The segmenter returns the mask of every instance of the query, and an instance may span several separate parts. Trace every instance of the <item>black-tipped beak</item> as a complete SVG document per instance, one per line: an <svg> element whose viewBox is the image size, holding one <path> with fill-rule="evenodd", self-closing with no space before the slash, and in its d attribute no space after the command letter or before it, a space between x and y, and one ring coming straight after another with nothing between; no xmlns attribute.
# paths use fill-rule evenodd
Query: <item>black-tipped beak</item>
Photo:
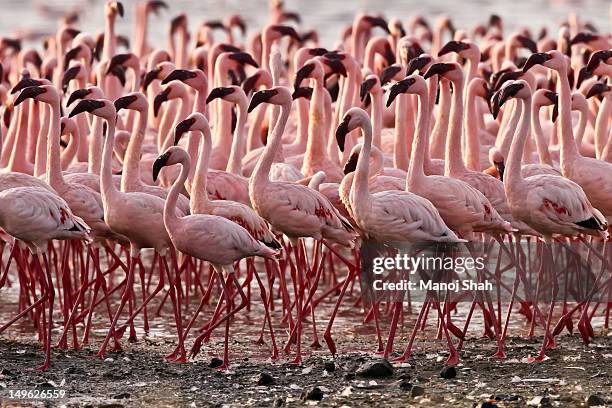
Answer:
<svg viewBox="0 0 612 408"><path fill-rule="evenodd" d="M351 115L346 115L343 120L339 125L337 129L335 134L337 143L339 148L341 152L344 152L346 135L350 132L349 123L351 119Z"/></svg>
<svg viewBox="0 0 612 408"><path fill-rule="evenodd" d="M104 106L104 104L102 101L92 100L81 100L69 114L69 117L72 117L80 113L84 112L88 112L90 113Z"/></svg>
<svg viewBox="0 0 612 408"><path fill-rule="evenodd" d="M252 56L249 53L245 52L235 52L231 54L229 58L241 64L245 64L250 65L256 68L260 67L259 66Z"/></svg>
<svg viewBox="0 0 612 408"><path fill-rule="evenodd" d="M122 3L120 2L116 2L117 11L120 17L124 18L124 7Z"/></svg>
<svg viewBox="0 0 612 408"><path fill-rule="evenodd" d="M416 71L418 70L420 73L426 65L432 61L431 57L427 57L423 56L424 57L416 57L410 60L406 73L407 76L412 74Z"/></svg>
<svg viewBox="0 0 612 408"><path fill-rule="evenodd" d="M14 102L14 106L18 106L20 104L25 100L31 98L35 98L39 95L46 92L45 89L38 86L29 86L31 87L24 88L18 96L16 100Z"/></svg>
<svg viewBox="0 0 612 408"><path fill-rule="evenodd" d="M151 11L156 14L163 8L164 9L168 9L169 7L167 3L161 0L151 0L147 4Z"/></svg>
<svg viewBox="0 0 612 408"><path fill-rule="evenodd" d="M348 76L346 69L346 68L340 59L326 58L324 58L323 61L331 70L333 73L338 74L344 77Z"/></svg>
<svg viewBox="0 0 612 408"><path fill-rule="evenodd" d="M71 93L71 94L68 99L67 104L66 106L70 106L71 104L77 100L84 98L86 96L92 92L88 89L78 89Z"/></svg>
<svg viewBox="0 0 612 408"><path fill-rule="evenodd" d="M164 85L172 81L176 80L181 81L181 82L189 79L194 77L194 75L191 71L182 69L178 69L173 71L161 81L161 84Z"/></svg>
<svg viewBox="0 0 612 408"><path fill-rule="evenodd" d="M108 65L107 71L106 74L107 74L111 73L116 66L119 66L124 64L131 56L132 55L125 53L127 54L118 54L112 57Z"/></svg>
<svg viewBox="0 0 612 408"><path fill-rule="evenodd" d="M520 35L516 37L521 46L527 49L531 52L533 53L537 53L537 45L532 39L528 37L523 35Z"/></svg>
<svg viewBox="0 0 612 408"><path fill-rule="evenodd" d="M259 79L261 74L259 73L255 73L244 81L242 85L244 91L246 95L250 95L249 94L255 87Z"/></svg>
<svg viewBox="0 0 612 408"><path fill-rule="evenodd" d="M601 82L597 82L590 88L586 96L587 99L600 94L606 92L610 91L611 87Z"/></svg>
<svg viewBox="0 0 612 408"><path fill-rule="evenodd" d="M158 157L155 161L153 165L153 181L156 182L158 178L160 172L163 167L165 167L170 156L170 152L166 152Z"/></svg>
<svg viewBox="0 0 612 408"><path fill-rule="evenodd" d="M378 27L382 29L388 34L390 34L390 31L387 22L381 17L369 16L365 16L364 19L373 27Z"/></svg>
<svg viewBox="0 0 612 408"><path fill-rule="evenodd" d="M126 95L115 100L114 105L117 112L118 112L122 109L125 109L129 107L133 102L137 100L137 96L135 95Z"/></svg>
<svg viewBox="0 0 612 408"><path fill-rule="evenodd" d="M381 85L383 85L387 83L399 73L402 69L402 67L398 65L391 65L383 70L380 75L380 79Z"/></svg>
<svg viewBox="0 0 612 408"><path fill-rule="evenodd" d="M295 89L292 95L292 99L295 100L299 98L304 98L308 99L312 98L313 88L309 87L300 87Z"/></svg>
<svg viewBox="0 0 612 408"><path fill-rule="evenodd" d="M145 74L142 84L143 90L145 90L146 91L148 87L153 80L157 79L159 74L162 70L159 68L155 68Z"/></svg>
<svg viewBox="0 0 612 408"><path fill-rule="evenodd" d="M390 44L386 43L385 42L384 49L384 57L388 65L392 65L396 62L396 58L392 48Z"/></svg>
<svg viewBox="0 0 612 408"><path fill-rule="evenodd" d="M309 63L311 64L306 64L304 65L296 72L295 76L294 85L294 89L296 89L300 87L302 82L306 78L311 74L315 67L314 63Z"/></svg>
<svg viewBox="0 0 612 408"><path fill-rule="evenodd" d="M262 103L268 102L274 95L271 91L272 90L260 90L262 91L255 92L252 97L249 105L248 110L249 113L253 111L256 107Z"/></svg>
<svg viewBox="0 0 612 408"><path fill-rule="evenodd" d="M589 67L582 67L579 72L578 78L577 80L576 87L579 88L583 82L585 80L591 77L592 77L592 72L587 68Z"/></svg>
<svg viewBox="0 0 612 408"><path fill-rule="evenodd" d="M505 164L502 160L501 162L494 162L494 165L497 170L499 174L499 178L503 183L505 168Z"/></svg>
<svg viewBox="0 0 612 408"><path fill-rule="evenodd" d="M187 118L179 123L175 128L174 137L174 145L178 144L183 134L189 131L190 131L191 127L195 122L195 118Z"/></svg>
<svg viewBox="0 0 612 408"><path fill-rule="evenodd" d="M584 43L588 43L596 39L598 37L597 36L587 32L582 32L577 34L570 40L569 45L572 46L576 44Z"/></svg>
<svg viewBox="0 0 612 408"><path fill-rule="evenodd" d="M167 88L161 92L155 97L154 102L154 116L157 117L162 104L168 100L168 96L170 92L170 88Z"/></svg>
<svg viewBox="0 0 612 408"><path fill-rule="evenodd" d="M358 153L353 153L349 158L345 164L343 169L343 173L346 175L355 171L357 166L359 155Z"/></svg>
<svg viewBox="0 0 612 408"><path fill-rule="evenodd" d="M125 86L126 82L125 68L123 66L119 65L115 65L110 71L109 73L116 77L119 81L122 87Z"/></svg>
<svg viewBox="0 0 612 408"><path fill-rule="evenodd" d="M273 27L273 30L277 32L283 36L288 36L298 42L300 41L300 36L294 28L289 26L281 25L277 25Z"/></svg>
<svg viewBox="0 0 612 408"><path fill-rule="evenodd" d="M369 92L376 84L376 79L374 78L369 78L367 79L361 83L360 90L360 100L363 102L366 96Z"/></svg>
<svg viewBox="0 0 612 408"><path fill-rule="evenodd" d="M65 93L71 80L73 80L78 75L80 68L79 66L73 66L65 71L64 75L62 79L62 89Z"/></svg>
<svg viewBox="0 0 612 408"><path fill-rule="evenodd" d="M540 65L549 60L552 58L549 54L545 53L535 53L530 56L529 57L525 63L525 64L522 69L523 72L527 72L530 68L536 65Z"/></svg>
<svg viewBox="0 0 612 408"><path fill-rule="evenodd" d="M231 94L234 92L234 88L228 87L219 87L212 89L208 96L206 100L206 104L210 103L211 102L216 99L220 98L222 99Z"/></svg>
<svg viewBox="0 0 612 408"><path fill-rule="evenodd" d="M21 90L30 87L34 87L43 85L42 81L41 81L27 77L28 78L23 78L12 88L10 94L14 94Z"/></svg>
<svg viewBox="0 0 612 408"><path fill-rule="evenodd" d="M558 117L559 113L559 105L558 101L556 101L553 106L552 116L551 118L553 123L555 123Z"/></svg>
<svg viewBox="0 0 612 408"><path fill-rule="evenodd" d="M70 61L76 58L76 57L80 51L81 47L81 45L78 46L73 48L66 53L64 57L64 67L68 66Z"/></svg>
<svg viewBox="0 0 612 408"><path fill-rule="evenodd" d="M424 75L424 79L428 79L430 77L434 75L442 75L454 69L454 67L452 64L444 63L437 63L430 66L430 67Z"/></svg>
<svg viewBox="0 0 612 408"><path fill-rule="evenodd" d="M293 21L299 24L301 23L301 18L299 14L295 12L283 12L281 15L281 17L283 21Z"/></svg>
<svg viewBox="0 0 612 408"><path fill-rule="evenodd" d="M469 48L469 44L459 41L452 40L447 43L439 50L438 55L438 56L442 56L452 52L458 53L468 48Z"/></svg>

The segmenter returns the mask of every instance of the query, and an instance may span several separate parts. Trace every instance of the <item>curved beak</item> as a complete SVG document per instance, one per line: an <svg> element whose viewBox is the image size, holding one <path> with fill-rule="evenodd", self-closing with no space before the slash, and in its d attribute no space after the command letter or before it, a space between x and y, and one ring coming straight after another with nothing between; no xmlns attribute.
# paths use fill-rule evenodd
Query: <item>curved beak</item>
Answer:
<svg viewBox="0 0 612 408"><path fill-rule="evenodd" d="M346 175L355 171L357 166L359 155L358 153L353 153L349 158L345 164L343 168L343 173Z"/></svg>
<svg viewBox="0 0 612 408"><path fill-rule="evenodd" d="M131 56L132 55L125 53L127 54L118 54L113 56L109 62L106 74L107 74L111 73L116 66L122 66Z"/></svg>
<svg viewBox="0 0 612 408"><path fill-rule="evenodd" d="M246 79L243 83L242 86L245 93L247 95L254 89L259 79L261 74L260 73L256 73Z"/></svg>
<svg viewBox="0 0 612 408"><path fill-rule="evenodd" d="M516 37L519 42L521 46L527 49L531 52L533 53L537 53L538 49L537 50L537 45L532 39L528 37L523 35L520 35Z"/></svg>
<svg viewBox="0 0 612 408"><path fill-rule="evenodd" d="M228 87L218 87L213 89L212 89L208 96L206 100L206 104L207 104L218 98L223 98L228 95L232 94L234 92L234 88Z"/></svg>
<svg viewBox="0 0 612 408"><path fill-rule="evenodd" d="M442 56L452 52L458 53L468 48L469 48L469 44L459 41L451 40L442 47L438 52L438 56Z"/></svg>
<svg viewBox="0 0 612 408"><path fill-rule="evenodd" d="M387 23L384 18L380 17L370 16L365 16L364 19L366 21L373 27L378 27L382 29L388 34L390 34L390 31Z"/></svg>
<svg viewBox="0 0 612 408"><path fill-rule="evenodd" d="M104 106L104 104L102 101L92 100L81 100L69 114L69 117L72 117L80 113L84 112L88 112L90 113Z"/></svg>
<svg viewBox="0 0 612 408"><path fill-rule="evenodd" d="M289 26L281 25L277 25L273 27L273 30L277 32L283 36L287 36L291 37L294 41L300 42L300 36L294 28Z"/></svg>
<svg viewBox="0 0 612 408"><path fill-rule="evenodd" d="M154 116L157 117L162 104L168 100L168 96L170 92L170 88L167 88L161 92L155 97L154 102Z"/></svg>
<svg viewBox="0 0 612 408"><path fill-rule="evenodd" d="M452 64L444 63L437 63L430 66L430 67L424 75L424 79L428 79L430 77L434 75L442 75L447 72L455 68Z"/></svg>
<svg viewBox="0 0 612 408"><path fill-rule="evenodd" d="M593 76L591 71L586 67L582 67L579 72L577 81L576 86L577 88L581 88L580 87L584 80L585 80Z"/></svg>
<svg viewBox="0 0 612 408"><path fill-rule="evenodd" d="M380 75L380 79L381 85L383 85L387 83L397 75L402 69L402 67L398 65L391 65L383 70Z"/></svg>
<svg viewBox="0 0 612 408"><path fill-rule="evenodd" d="M267 91L269 90L262 90L254 93L252 97L249 105L248 110L249 113L253 111L257 106L270 100L273 96L274 95Z"/></svg>
<svg viewBox="0 0 612 408"><path fill-rule="evenodd" d="M555 123L558 117L559 113L559 105L558 101L559 100L555 101L554 106L553 104L552 118L551 118L553 123Z"/></svg>
<svg viewBox="0 0 612 408"><path fill-rule="evenodd" d="M135 95L126 95L115 100L114 105L117 112L118 112L122 109L128 108L135 100L136 102L137 96Z"/></svg>
<svg viewBox="0 0 612 408"><path fill-rule="evenodd" d="M74 79L78 74L80 70L80 66L73 66L65 71L64 75L62 79L62 89L65 93L67 89L70 81Z"/></svg>
<svg viewBox="0 0 612 408"><path fill-rule="evenodd" d="M495 162L493 163L499 174L500 181L502 181L503 183L505 168L505 164L502 160L501 162Z"/></svg>
<svg viewBox="0 0 612 408"><path fill-rule="evenodd" d="M309 87L298 87L297 89L296 87L292 95L293 100L295 100L299 98L302 98L311 99L313 91L313 88Z"/></svg>
<svg viewBox="0 0 612 408"><path fill-rule="evenodd" d="M570 40L569 45L572 46L576 44L584 43L588 43L592 41L597 38L596 36L590 33L586 32L581 32L577 34Z"/></svg>
<svg viewBox="0 0 612 408"><path fill-rule="evenodd" d="M178 144L183 134L191 130L191 126L195 123L195 118L187 118L179 123L175 128L174 137L174 145Z"/></svg>
<svg viewBox="0 0 612 408"><path fill-rule="evenodd" d="M169 152L166 152L158 157L155 161L153 165L153 181L156 182L158 178L160 172L163 167L165 167L170 156Z"/></svg>
<svg viewBox="0 0 612 408"><path fill-rule="evenodd" d="M586 96L587 99L605 92L610 91L611 87L601 82L597 82L590 88Z"/></svg>
<svg viewBox="0 0 612 408"><path fill-rule="evenodd" d="M337 128L335 134L337 143L339 148L341 152L344 152L346 135L350 132L349 127L349 123L351 119L351 115L345 115L342 121Z"/></svg>
<svg viewBox="0 0 612 408"><path fill-rule="evenodd" d="M298 89L305 78L306 78L311 74L315 67L314 63L304 64L296 73L295 76L294 85L294 89Z"/></svg>
<svg viewBox="0 0 612 408"><path fill-rule="evenodd" d="M361 83L360 90L360 100L363 102L366 96L369 92L375 85L376 83L376 79L374 78L369 78L367 79Z"/></svg>
<svg viewBox="0 0 612 408"><path fill-rule="evenodd" d="M527 72L530 68L536 65L540 65L549 60L553 57L546 53L535 53L530 56L529 57L525 63L525 64L522 69L523 72Z"/></svg>
<svg viewBox="0 0 612 408"><path fill-rule="evenodd" d="M241 64L245 64L250 65L256 68L260 67L259 66L252 56L249 53L245 52L235 52L231 54L229 58L234 60Z"/></svg>
<svg viewBox="0 0 612 408"><path fill-rule="evenodd" d="M79 89L72 92L68 99L66 106L70 106L71 104L77 100L82 99L86 96L92 92L88 89Z"/></svg>
<svg viewBox="0 0 612 408"><path fill-rule="evenodd" d="M16 100L14 102L14 106L18 106L20 104L25 100L31 98L35 98L39 95L46 92L45 89L38 86L29 86L31 87L24 88L18 96Z"/></svg>
<svg viewBox="0 0 612 408"><path fill-rule="evenodd" d="M415 57L409 61L408 67L406 73L407 76L412 74L413 73L414 73L417 69L420 73L426 65L431 62L432 59L429 57Z"/></svg>
<svg viewBox="0 0 612 408"><path fill-rule="evenodd" d="M143 90L145 90L146 91L148 87L153 80L158 79L158 76L161 71L161 68L155 68L145 74L142 84Z"/></svg>
<svg viewBox="0 0 612 408"><path fill-rule="evenodd" d="M32 87L39 86L43 84L42 81L37 80L29 77L24 77L26 78L23 78L12 88L10 93L13 94L17 93L19 91L28 87Z"/></svg>
<svg viewBox="0 0 612 408"><path fill-rule="evenodd" d="M184 81L190 78L192 78L192 74L191 71L182 69L177 69L173 71L161 81L161 84L164 85L170 82L175 80Z"/></svg>

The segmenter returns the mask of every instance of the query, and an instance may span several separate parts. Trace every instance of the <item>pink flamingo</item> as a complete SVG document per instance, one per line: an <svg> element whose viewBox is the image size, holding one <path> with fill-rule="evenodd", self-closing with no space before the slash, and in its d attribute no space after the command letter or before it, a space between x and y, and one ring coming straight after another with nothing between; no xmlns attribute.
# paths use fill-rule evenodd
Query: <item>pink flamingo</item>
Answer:
<svg viewBox="0 0 612 408"><path fill-rule="evenodd" d="M274 229L282 232L290 239L296 260L295 264L300 268L298 241L300 237L311 237L317 240L325 240L345 246L353 246L355 237L353 230L347 220L340 216L338 212L321 193L299 184L284 182L270 182L269 173L276 151L282 142L283 131L287 123L292 102L291 92L285 87L280 86L267 90L258 91L254 94L249 105L249 112L263 102L281 106L280 116L274 127L271 138L257 164L249 182L249 192L253 208L258 214L269 222ZM298 291L294 267L292 263L292 273L297 305L297 319L296 323L297 347L294 363L301 365L302 300L298 295ZM303 287L303 270L297 270L299 282Z"/></svg>
<svg viewBox="0 0 612 408"><path fill-rule="evenodd" d="M157 175L162 167L181 163L181 171L178 179L174 182L164 208L164 222L174 246L182 252L199 259L211 262L219 275L228 309L230 308L230 298L228 284L233 281L241 297L241 304L235 308L209 328L210 331L222 323L227 321L226 326L223 364L217 369L227 369L229 365L229 319L239 311L246 306L246 296L234 274L233 263L238 260L251 256L260 256L272 259L277 255L276 251L253 238L246 229L231 221L219 216L204 214L196 214L184 217L177 214L176 201L187 177L191 163L189 156L183 149L173 146L157 159L153 168L153 178L156 179ZM191 352L192 357L199 353L199 344L197 340ZM223 276L224 272L227 276L225 282Z"/></svg>
<svg viewBox="0 0 612 408"><path fill-rule="evenodd" d="M547 175L540 175L524 178L521 173L521 160L529 129L532 98L531 89L526 81L521 80L510 83L500 90L494 112L511 97L521 102L521 120L511 148L505 172L504 184L513 216L521 220L543 235L548 248L548 261L541 263L551 266L552 256L551 244L553 235L558 234L569 236L584 234L606 237L607 224L605 219L599 211L593 207L582 188L576 183L563 177ZM539 354L530 361L541 361L545 359L545 354L550 336L550 323L554 306L554 301L550 306L546 323L544 340ZM553 284L553 300L558 292L558 286ZM551 269L548 273L555 273Z"/></svg>

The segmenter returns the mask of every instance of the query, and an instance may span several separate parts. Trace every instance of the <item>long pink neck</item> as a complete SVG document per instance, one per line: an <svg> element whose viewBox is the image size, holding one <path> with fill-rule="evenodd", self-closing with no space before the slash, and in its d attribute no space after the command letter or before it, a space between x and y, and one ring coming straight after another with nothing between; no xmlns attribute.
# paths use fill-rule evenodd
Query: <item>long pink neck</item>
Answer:
<svg viewBox="0 0 612 408"><path fill-rule="evenodd" d="M412 107L412 103L411 96L407 94L402 94L397 97L400 99L396 102L395 121L394 150L394 164L396 168L403 170L408 170L411 145L414 133L414 122L410 120L410 114Z"/></svg>
<svg viewBox="0 0 612 408"><path fill-rule="evenodd" d="M450 176L461 173L466 171L462 156L462 148L461 144L463 124L462 122L463 116L463 86L464 88L463 76L458 80L453 82L454 91L452 96L451 117L445 157L445 175Z"/></svg>
<svg viewBox="0 0 612 408"><path fill-rule="evenodd" d="M246 97L243 97L237 105L237 121L232 143L230 154L228 160L226 171L236 175L242 175L242 158L245 152L245 127L247 112L247 102Z"/></svg>
<svg viewBox="0 0 612 408"><path fill-rule="evenodd" d="M466 167L471 170L476 171L480 171L480 146L478 122L478 112L476 100L476 91L474 86L469 86L468 89L466 105L467 108L465 124L466 136L467 136L466 145Z"/></svg>
<svg viewBox="0 0 612 408"><path fill-rule="evenodd" d="M502 121L502 126L505 121L505 126L501 127L498 136L499 136L495 143L505 157L507 157L512 141L513 136L517 127L520 116L519 112L518 102L515 100L511 100L509 105L506 109L504 116L504 121Z"/></svg>
<svg viewBox="0 0 612 408"><path fill-rule="evenodd" d="M323 94L325 91L323 84L323 77L313 79L314 87L310 105L308 129L308 140L303 162L302 171L312 167L321 162L326 158L325 148L326 144L324 108L324 99Z"/></svg>
<svg viewBox="0 0 612 408"><path fill-rule="evenodd" d="M27 162L27 153L28 131L27 126L29 114L28 105L29 104L25 103L21 105L21 110L19 111L19 115L17 133L13 150L9 163L9 168L13 171L31 174L33 170L30 163Z"/></svg>
<svg viewBox="0 0 612 408"><path fill-rule="evenodd" d="M94 116L92 122L89 147L89 164L88 171L93 174L100 175L101 173L103 143L103 119L97 116Z"/></svg>
<svg viewBox="0 0 612 408"><path fill-rule="evenodd" d="M43 175L46 171L47 165L47 145L49 129L50 125L49 122L49 118L50 106L47 104L41 104L42 116L42 123L39 130L38 137L36 145L36 155L34 173L34 177L39 177Z"/></svg>
<svg viewBox="0 0 612 408"><path fill-rule="evenodd" d="M60 149L60 140L61 130L60 117L59 100L51 102L51 121L49 133L47 161L47 183L55 189L60 190L64 183L61 166Z"/></svg>
<svg viewBox="0 0 612 408"><path fill-rule="evenodd" d="M414 188L425 176L424 169L424 159L428 148L429 120L430 116L428 94L424 92L418 95L419 99L419 104L417 118L416 135L413 141L410 164L408 170L406 184L407 192Z"/></svg>
<svg viewBox="0 0 612 408"><path fill-rule="evenodd" d="M599 111L596 117L595 128L595 136L594 141L597 158L601 158L602 151L607 141L609 133L609 126L610 118L612 115L612 92L609 92L604 98L602 103L600 106Z"/></svg>
<svg viewBox="0 0 612 408"><path fill-rule="evenodd" d="M447 134L448 133L451 102L450 82L445 79L440 79L440 91L438 115L432 132L431 144L429 148L430 156L436 159L444 159Z"/></svg>
<svg viewBox="0 0 612 408"><path fill-rule="evenodd" d="M179 216L176 208L179 196L184 187L184 185L191 167L191 161L188 155L185 154L180 161L181 169L179 176L172 185L168 194L164 207L164 224L171 237L173 231L176 231L179 220Z"/></svg>
<svg viewBox="0 0 612 408"><path fill-rule="evenodd" d="M368 205L367 204L370 199L369 186L369 169L370 155L372 148L372 128L369 118L364 118L361 128L363 133L363 144L359 156L351 190L351 205L354 211L359 212L360 209L368 210Z"/></svg>
<svg viewBox="0 0 612 408"><path fill-rule="evenodd" d="M524 190L524 180L522 174L522 164L521 160L523 155L523 151L528 135L530 123L531 99L529 98L522 100L517 100L516 108L513 116L520 116L520 122L514 139L512 143L508 157L504 175L504 186L507 192Z"/></svg>
<svg viewBox="0 0 612 408"><path fill-rule="evenodd" d="M112 160L114 144L114 140L116 121L115 117L105 118L108 126L107 133L105 140L102 159L100 188L106 214L108 206L112 200L119 192L115 186L112 179Z"/></svg>
<svg viewBox="0 0 612 408"><path fill-rule="evenodd" d="M201 138L194 178L191 184L190 198L191 204L191 211L195 214L205 214L210 212L210 204L207 192L207 178L212 146L212 138L210 128L206 126L201 131Z"/></svg>
<svg viewBox="0 0 612 408"><path fill-rule="evenodd" d="M136 132L133 133L129 141L123 165L123 173L122 177L121 190L125 192L132 191L137 191L142 185L140 177L140 164L141 150L145 135L147 123L148 110L148 106L138 111L138 120L136 126Z"/></svg>
<svg viewBox="0 0 612 408"><path fill-rule="evenodd" d="M78 128L75 128L74 131L69 134L69 139L68 144L64 151L61 154L61 168L65 171L70 165L73 161L76 156L79 145L79 136L77 132L79 132Z"/></svg>
<svg viewBox="0 0 612 408"><path fill-rule="evenodd" d="M27 158L29 162L34 163L36 162L36 156L37 150L36 148L38 141L40 126L40 105L31 99L28 104L29 106L30 112L28 120L28 133L29 137L28 144L28 152Z"/></svg>
<svg viewBox="0 0 612 408"><path fill-rule="evenodd" d="M571 91L567 76L567 71L565 68L557 72L559 95L559 109L560 153L560 166L564 175L571 173L572 161L580 157L573 135L571 111Z"/></svg>
<svg viewBox="0 0 612 408"><path fill-rule="evenodd" d="M536 146L540 163L545 164L552 166L552 161L548 147L548 145L544 137L541 125L539 112L541 107L538 105L532 105L531 117L532 129L536 144Z"/></svg>
<svg viewBox="0 0 612 408"><path fill-rule="evenodd" d="M381 150L382 138L383 113L382 110L382 90L378 90L375 92L371 93L372 105L372 111L371 109L372 119L373 145Z"/></svg>
<svg viewBox="0 0 612 408"><path fill-rule="evenodd" d="M272 137L268 141L268 143L255 167L252 175L249 181L249 190L250 192L269 182L269 172L278 150L282 144L282 138L288 119L291 107L290 103L282 104L280 115L272 133Z"/></svg>

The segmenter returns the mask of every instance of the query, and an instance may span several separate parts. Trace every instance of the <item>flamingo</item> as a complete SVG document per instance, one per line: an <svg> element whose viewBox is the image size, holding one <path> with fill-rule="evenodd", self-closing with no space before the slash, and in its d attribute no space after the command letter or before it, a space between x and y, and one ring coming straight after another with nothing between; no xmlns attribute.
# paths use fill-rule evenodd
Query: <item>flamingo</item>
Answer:
<svg viewBox="0 0 612 408"><path fill-rule="evenodd" d="M511 98L521 102L521 118L518 129L512 144L505 172L504 184L513 216L521 220L543 235L548 248L548 258L552 261L552 236L558 234L569 236L584 234L606 237L607 223L603 216L591 203L580 185L563 177L551 175L540 175L524 178L521 173L521 159L529 130L532 92L527 82L520 80L509 83L499 91L499 96L494 111L498 110L501 105ZM529 361L542 361L546 358L545 354L550 336L550 323L554 306L551 302L546 323L544 340L538 355ZM553 300L559 287L553 283ZM549 261L546 265L553 265Z"/></svg>
<svg viewBox="0 0 612 408"><path fill-rule="evenodd" d="M291 93L286 87L278 86L270 89L258 91L253 95L249 107L249 112L263 102L281 106L281 111L269 141L254 170L249 182L249 192L253 209L262 217L267 220L274 229L280 231L289 238L296 258L295 264L300 268L298 242L300 237L311 237L317 240L323 240L349 247L354 245L355 235L350 223L344 218L337 211L321 193L299 184L284 182L272 182L269 178L269 173L276 151L280 146L292 103ZM301 342L302 308L301 299L297 299L297 319L296 323L297 343L296 356L292 363L301 364ZM294 276L295 272L292 265L292 276L297 297L297 283ZM302 283L303 270L298 270L299 283Z"/></svg>

